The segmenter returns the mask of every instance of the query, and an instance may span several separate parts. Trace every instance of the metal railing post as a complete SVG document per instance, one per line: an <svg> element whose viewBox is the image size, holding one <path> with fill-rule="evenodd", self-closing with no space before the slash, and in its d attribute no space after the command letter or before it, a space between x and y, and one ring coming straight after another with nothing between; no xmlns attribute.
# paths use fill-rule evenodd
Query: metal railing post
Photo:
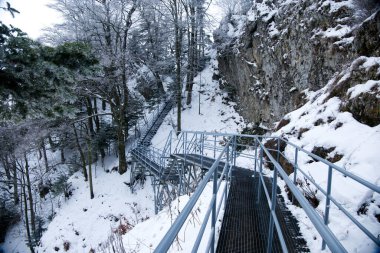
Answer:
<svg viewBox="0 0 380 253"><path fill-rule="evenodd" d="M224 200L224 209L226 209L228 193L228 185L229 177L231 172L230 171L231 169L229 161L229 147L228 145L227 152L227 158L226 162L227 166L226 177L226 188ZM222 177L225 175L221 175Z"/></svg>
<svg viewBox="0 0 380 253"><path fill-rule="evenodd" d="M237 139L235 134L233 137L234 138L234 142L232 143L234 143L232 152L233 156L233 165L236 166L236 162L237 150L236 151L237 147Z"/></svg>
<svg viewBox="0 0 380 253"><path fill-rule="evenodd" d="M255 158L254 165L254 169L255 175L253 176L258 176L256 175L257 173L257 159L258 161L257 152L257 148L256 143L257 141L255 137L255 144L254 142L256 149L255 147L255 151L254 160Z"/></svg>
<svg viewBox="0 0 380 253"><path fill-rule="evenodd" d="M298 148L295 149L295 154L294 169L294 174L293 181L294 185L297 185L297 174L298 158ZM294 196L292 193L292 202L294 205Z"/></svg>
<svg viewBox="0 0 380 253"><path fill-rule="evenodd" d="M267 249L267 253L271 253L272 251L273 234L274 230L274 220L273 216L276 215L275 212L276 205L277 199L277 169L275 165L273 176L272 189L272 198L270 212L270 218L268 236Z"/></svg>
<svg viewBox="0 0 380 253"><path fill-rule="evenodd" d="M155 214L158 214L157 202L158 200L157 201L156 191L155 178L153 178L152 181L153 188L154 194L154 206Z"/></svg>
<svg viewBox="0 0 380 253"><path fill-rule="evenodd" d="M216 135L214 135L214 153L213 156L215 160L216 154Z"/></svg>
<svg viewBox="0 0 380 253"><path fill-rule="evenodd" d="M259 154L260 158L259 175L258 181L257 198L257 203L258 205L260 201L261 189L261 182L260 178L262 174L262 170L263 158L263 150L261 146L260 145L260 149Z"/></svg>
<svg viewBox="0 0 380 253"><path fill-rule="evenodd" d="M327 190L325 211L324 218L324 224L327 226L329 222L330 201L331 193L332 175L332 168L333 167L329 166L328 171L328 177ZM326 243L323 239L322 241L322 249L323 251L326 247Z"/></svg>
<svg viewBox="0 0 380 253"><path fill-rule="evenodd" d="M201 136L201 145L200 150L201 148L200 152L201 150L200 154L201 152L201 170L203 167L203 163L204 147L204 133L202 133Z"/></svg>
<svg viewBox="0 0 380 253"><path fill-rule="evenodd" d="M211 253L214 253L215 251L215 233L216 215L216 204L217 186L217 175L218 171L216 168L214 172L213 183L213 192L214 202L211 204L213 205L212 209L212 213L211 228L213 231L211 245L211 250L210 248Z"/></svg>
<svg viewBox="0 0 380 253"><path fill-rule="evenodd" d="M172 153L172 130L170 133L169 149L169 155L168 155L169 157Z"/></svg>
<svg viewBox="0 0 380 253"><path fill-rule="evenodd" d="M187 149L186 145L187 141L187 132L185 132L184 137L183 141L184 140L183 144L184 142L183 148L184 153L183 151L184 154L184 163L186 166L186 153Z"/></svg>

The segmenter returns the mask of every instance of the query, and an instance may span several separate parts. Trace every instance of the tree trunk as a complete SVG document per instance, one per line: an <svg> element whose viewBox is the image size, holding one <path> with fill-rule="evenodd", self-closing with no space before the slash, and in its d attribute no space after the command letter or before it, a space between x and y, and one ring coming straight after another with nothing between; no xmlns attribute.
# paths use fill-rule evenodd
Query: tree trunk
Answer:
<svg viewBox="0 0 380 253"><path fill-rule="evenodd" d="M29 172L29 166L26 153L24 153L25 167L25 174L27 182L26 183L28 194L29 203L30 211L30 219L33 236L34 235L36 234L35 215L34 209L33 198L31 187L30 177Z"/></svg>
<svg viewBox="0 0 380 253"><path fill-rule="evenodd" d="M89 174L89 178L90 194L90 198L93 199L94 197L93 187L92 174L92 165L91 160L92 162L92 152L91 143L92 142L88 141L88 160Z"/></svg>
<svg viewBox="0 0 380 253"><path fill-rule="evenodd" d="M17 169L15 157L13 157L12 156L11 161L13 172L13 189L14 201L15 205L18 205L19 203L18 187L17 180Z"/></svg>
<svg viewBox="0 0 380 253"><path fill-rule="evenodd" d="M6 183L10 189L12 186L11 179L12 181L12 179L10 171L10 165L8 161L8 156L6 155L4 156L2 156L1 159L7 180L7 183Z"/></svg>
<svg viewBox="0 0 380 253"><path fill-rule="evenodd" d="M33 243L31 234L30 230L28 213L28 209L26 193L25 188L25 179L23 174L22 178L23 180L22 187L24 207L25 222L27 235L28 242L31 253L34 253Z"/></svg>
<svg viewBox="0 0 380 253"><path fill-rule="evenodd" d="M60 147L60 151L61 163L64 164L65 162L65 160L64 147Z"/></svg>
<svg viewBox="0 0 380 253"><path fill-rule="evenodd" d="M125 139L123 131L123 127L119 125L117 128L118 144L119 163L119 172L120 174L124 174L127 170L126 158L125 149L125 143L124 139Z"/></svg>
<svg viewBox="0 0 380 253"><path fill-rule="evenodd" d="M153 74L155 78L156 82L156 85L159 93L162 94L165 92L164 89L163 83L158 72L156 71L154 71Z"/></svg>
<svg viewBox="0 0 380 253"><path fill-rule="evenodd" d="M91 100L89 97L86 97L86 106L88 118L88 125L89 133L91 136L92 137L95 135L93 123L93 112Z"/></svg>
<svg viewBox="0 0 380 253"><path fill-rule="evenodd" d="M125 116L122 109L124 108L120 106L120 99L121 98L116 95L115 96L115 104L119 106L117 106L111 105L112 114L114 115L114 119L116 124L117 140L118 151L119 167L119 173L122 174L126 172L127 170L126 158L125 149L125 137L124 130Z"/></svg>
<svg viewBox="0 0 380 253"><path fill-rule="evenodd" d="M49 168L47 154L45 145L45 141L43 139L41 145L42 150L42 154L44 159L45 169L46 172L48 172Z"/></svg>
<svg viewBox="0 0 380 253"><path fill-rule="evenodd" d="M84 181L87 181L88 179L87 171L86 166L86 159L83 151L80 145L78 136L77 131L74 123L73 126L74 132L76 144L79 152L82 163L82 168L84 177Z"/></svg>
<svg viewBox="0 0 380 253"><path fill-rule="evenodd" d="M97 98L94 98L93 101L94 105L93 109L94 108L95 117L94 118L96 128L96 132L99 133L100 129L100 122L98 114L97 102Z"/></svg>
<svg viewBox="0 0 380 253"><path fill-rule="evenodd" d="M175 43L175 47L176 69L176 73L177 95L177 132L181 131L181 99L182 86L181 79L181 48L182 34L182 30L179 23L179 11L178 7L177 0L173 0L174 8L174 19Z"/></svg>
<svg viewBox="0 0 380 253"><path fill-rule="evenodd" d="M194 3L190 3L190 29L189 50L189 57L188 64L189 70L187 84L186 91L187 89L187 99L186 104L189 105L191 104L192 96L192 92L194 80L195 72L196 47L196 40L195 36L196 36L195 30L196 32L195 13L195 8Z"/></svg>

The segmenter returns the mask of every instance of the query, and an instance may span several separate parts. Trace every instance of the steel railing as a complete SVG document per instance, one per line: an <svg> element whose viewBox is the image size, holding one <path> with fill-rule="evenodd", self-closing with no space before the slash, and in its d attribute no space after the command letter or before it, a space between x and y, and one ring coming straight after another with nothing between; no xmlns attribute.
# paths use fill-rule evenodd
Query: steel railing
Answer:
<svg viewBox="0 0 380 253"><path fill-rule="evenodd" d="M179 134L173 153L183 153L186 155L197 153L201 155L208 155L215 158L218 157L213 165L205 176L206 180L210 179L212 172L216 169L222 158L226 159L227 155L231 160L231 164L235 164L236 156L252 159L255 171L259 176L259 183L257 191L258 197L263 189L270 209L270 221L267 248L267 252L271 252L272 248L273 235L275 226L280 241L283 252L287 252L287 248L283 234L276 215L277 191L277 179L279 175L282 178L296 200L305 212L320 235L322 239L322 250L327 245L332 252L347 252L331 230L328 225L329 221L329 214L332 203L362 231L375 243L379 246L379 239L354 217L355 215L346 209L333 195L331 191L332 187L332 178L335 173L340 173L365 187L369 190L375 192L380 193L380 187L369 182L358 176L353 174L338 166L280 137L216 133L209 133L197 131L184 131ZM312 177L303 170L298 162L298 158L301 154L306 155L323 164L328 168L327 184L327 188L324 189L314 181ZM322 217L309 202L305 197L297 182L300 173L311 182L326 198L325 212ZM267 163L273 165L272 186L271 197L264 181L264 168ZM171 228L170 237L167 233L163 240L166 247L173 236L174 231L178 232L180 228L178 224L183 224L187 212L177 218L181 220L172 225L177 228ZM292 166L294 170L292 180L289 176L279 162L281 156L285 158ZM189 201L189 208L196 202L204 188L204 182L202 181ZM286 149L295 148L295 156L292 158L287 157L284 151L280 149L281 144L286 144ZM276 141L278 146L272 148L267 147L263 144L271 139ZM250 140L250 144L239 144L237 138L244 138ZM172 138L165 146L166 150L171 150L165 153L171 153L172 145ZM227 154L226 149L230 151ZM170 239L166 239L168 235Z"/></svg>
<svg viewBox="0 0 380 253"><path fill-rule="evenodd" d="M222 184L222 180L225 178L229 179L231 168L231 161L232 157L230 154L230 145L227 145L220 154L209 170L205 175L192 195L190 199L164 237L156 248L154 252L167 252L176 238L182 227L191 213L204 190L209 181L212 180L213 194L207 211L204 219L201 225L199 233L193 246L192 252L198 252L199 246L203 237L206 227L209 221L211 222L211 229L206 247L206 251L215 252L215 240L216 232L215 227L219 213L221 209L222 203L225 203L229 184L224 184L222 191L220 188ZM225 164L222 174L218 179L218 171L217 169L225 154L226 157ZM217 198L219 191L221 198ZM232 137L230 141L231 143Z"/></svg>

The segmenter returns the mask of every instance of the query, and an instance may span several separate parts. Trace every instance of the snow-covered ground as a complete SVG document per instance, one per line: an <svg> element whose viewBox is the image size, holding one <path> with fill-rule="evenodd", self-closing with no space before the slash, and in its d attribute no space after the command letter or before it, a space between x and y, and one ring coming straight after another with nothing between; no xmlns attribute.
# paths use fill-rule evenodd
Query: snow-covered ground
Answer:
<svg viewBox="0 0 380 253"><path fill-rule="evenodd" d="M380 161L380 125L372 127L358 122L349 111L341 111L342 99L336 97L328 98L333 87L345 81L356 71L375 68L380 72L380 57L361 57L353 62L351 66L332 79L327 86L318 91L308 93L308 103L287 115L283 118L291 121L273 135L283 136L293 143L311 152L316 147L321 147L329 151L326 160L338 155L342 158L334 163L343 169L360 177L375 185L380 186L380 173L379 169ZM338 172L333 170L332 183L332 196L375 236L380 235L380 227L379 222L375 216L380 214L380 195ZM380 249L332 203L330 211L330 220L329 227L349 252L375 252ZM289 207L295 216L300 222L301 231L306 240L312 252L319 252L322 244L321 238L301 208L297 208L289 203ZM320 162L316 162L308 156L299 153L298 164L304 171L314 179L316 183L326 190L327 186L327 176L328 166ZM366 92L374 93L379 91L380 80L370 80L363 84L357 84L347 90L345 97L351 99ZM317 196L320 202L316 210L322 215L325 213L326 197L318 191ZM285 149L286 157L295 157L295 149L289 145ZM366 214L361 214L357 211L363 204L367 205ZM304 178L298 174L300 179Z"/></svg>
<svg viewBox="0 0 380 253"><path fill-rule="evenodd" d="M237 105L233 102L227 102L227 93L220 89L218 81L212 79L213 73L218 70L218 63L216 59L216 50L212 49L206 53L211 57L210 62L203 71L194 78L194 83L191 107L185 106L185 108L182 112L182 119L181 126L182 130L187 130L227 133L239 133L245 126L243 118L235 111L234 106ZM176 122L177 108L173 108L161 126L158 132L152 140L152 146L162 149L171 130L176 130ZM186 96L185 91L182 96ZM199 106L200 108L200 115L199 112Z"/></svg>

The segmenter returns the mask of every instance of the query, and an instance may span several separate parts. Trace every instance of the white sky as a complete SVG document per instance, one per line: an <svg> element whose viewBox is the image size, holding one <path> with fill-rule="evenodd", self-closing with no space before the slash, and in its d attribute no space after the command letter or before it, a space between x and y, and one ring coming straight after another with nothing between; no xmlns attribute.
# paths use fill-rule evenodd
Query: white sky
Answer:
<svg viewBox="0 0 380 253"><path fill-rule="evenodd" d="M36 39L41 36L43 32L42 29L46 27L50 27L54 24L62 22L62 18L58 12L47 7L47 4L51 4L55 2L52 0L0 0L0 6L5 7L7 1L11 4L12 7L20 11L20 14L15 13L15 18L12 18L11 14L5 11L0 10L0 20L7 25L11 24L14 26L19 28L28 34L31 38ZM210 34L216 28L217 28L224 12L215 4L216 0L212 0L210 8L208 10L209 17L212 26L207 29Z"/></svg>
<svg viewBox="0 0 380 253"><path fill-rule="evenodd" d="M31 38L36 39L42 35L42 29L46 27L52 26L52 24L59 23L62 19L59 13L47 7L47 5L55 2L52 0L4 0L0 0L0 6L5 8L7 1L11 4L11 7L17 9L21 14L15 14L15 18L12 18L10 13L4 11L0 11L0 19L3 23L12 25L19 28L28 34Z"/></svg>

